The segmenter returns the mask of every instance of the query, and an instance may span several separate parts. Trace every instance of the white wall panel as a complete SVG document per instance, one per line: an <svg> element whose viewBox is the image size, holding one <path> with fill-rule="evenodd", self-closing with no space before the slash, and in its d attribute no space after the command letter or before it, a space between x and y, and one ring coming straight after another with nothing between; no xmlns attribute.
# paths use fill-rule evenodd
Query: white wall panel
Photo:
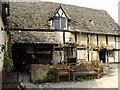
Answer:
<svg viewBox="0 0 120 90"><path fill-rule="evenodd" d="M93 44L97 45L97 35L89 35L89 43L93 43Z"/></svg>
<svg viewBox="0 0 120 90"><path fill-rule="evenodd" d="M77 59L86 59L84 60L88 61L88 54L87 50L77 50Z"/></svg>
<svg viewBox="0 0 120 90"><path fill-rule="evenodd" d="M75 35L70 32L65 32L65 41L66 43L69 42L75 43ZM70 42L70 40L71 40L71 41Z"/></svg>
<svg viewBox="0 0 120 90"><path fill-rule="evenodd" d="M100 43L106 44L106 36L104 35L98 35L98 45L100 45Z"/></svg>
<svg viewBox="0 0 120 90"><path fill-rule="evenodd" d="M113 45L115 49L115 37L113 36L108 36L108 45Z"/></svg>
<svg viewBox="0 0 120 90"><path fill-rule="evenodd" d="M89 51L89 61L94 60L99 60L99 55L97 51Z"/></svg>
<svg viewBox="0 0 120 90"><path fill-rule="evenodd" d="M87 34L78 34L77 37L77 43L81 45L87 45Z"/></svg>

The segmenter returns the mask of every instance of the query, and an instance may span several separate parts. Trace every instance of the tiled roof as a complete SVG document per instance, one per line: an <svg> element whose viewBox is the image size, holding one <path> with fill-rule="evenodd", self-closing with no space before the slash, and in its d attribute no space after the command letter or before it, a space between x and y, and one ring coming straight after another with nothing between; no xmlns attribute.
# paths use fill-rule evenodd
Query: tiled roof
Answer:
<svg viewBox="0 0 120 90"><path fill-rule="evenodd" d="M10 5L10 13L9 22L11 27L22 28L22 29L26 28L41 29L50 29L50 25L49 21L48 21L51 16L56 10L59 6L60 4L56 3L48 2L11 2ZM107 12L103 10L99 10L87 8L70 5L61 4L67 14L68 14L71 19L68 23L68 26L70 26L72 30L78 30L90 32L104 33L109 34L117 34L118 29L118 25L110 16Z"/></svg>
<svg viewBox="0 0 120 90"><path fill-rule="evenodd" d="M39 32L40 29L51 29L49 20L60 6L60 4L56 3L48 2L10 2L10 11L9 22L10 28L27 29L38 29L38 31L20 31L22 32L16 31L11 31L12 38L13 42L24 43L58 43L58 42L55 36L55 32ZM73 30L83 32L103 34L107 34L118 35L118 30L119 26L118 25L111 17L107 12L103 10L99 10L87 8L75 6L71 5L61 4L62 9L63 8L69 17L71 19L68 21L68 25L72 31Z"/></svg>

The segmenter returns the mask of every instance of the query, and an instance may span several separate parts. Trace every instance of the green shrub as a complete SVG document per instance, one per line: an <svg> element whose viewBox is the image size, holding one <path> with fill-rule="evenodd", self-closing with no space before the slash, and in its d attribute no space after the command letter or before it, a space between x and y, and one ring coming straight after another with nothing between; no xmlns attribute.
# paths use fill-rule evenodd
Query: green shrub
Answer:
<svg viewBox="0 0 120 90"><path fill-rule="evenodd" d="M3 64L4 70L8 71L6 72L11 72L13 69L13 62L11 57L7 51L6 51L4 55L4 60Z"/></svg>
<svg viewBox="0 0 120 90"><path fill-rule="evenodd" d="M76 58L76 56L70 56L67 58Z"/></svg>
<svg viewBox="0 0 120 90"><path fill-rule="evenodd" d="M9 39L7 50L6 52L5 47L6 49L5 45L3 49L4 51L4 56L3 65L3 69L9 73L10 74L11 74L14 68L13 67L12 54L12 44L10 40Z"/></svg>
<svg viewBox="0 0 120 90"><path fill-rule="evenodd" d="M50 82L56 82L56 69L54 68L49 68L47 76L43 79L42 80L38 80L33 83L37 84L40 84Z"/></svg>
<svg viewBox="0 0 120 90"><path fill-rule="evenodd" d="M53 83L57 82L56 71L56 69L54 68L49 68L47 76L43 79L42 80L38 80L33 83L37 84L48 83L53 82ZM89 76L79 76L75 79L78 81L91 80L95 79L96 77L97 79L97 75L93 75L95 76L91 75ZM60 81L58 82L68 81L68 77L60 77ZM102 75L102 74L101 73L101 75Z"/></svg>
<svg viewBox="0 0 120 90"><path fill-rule="evenodd" d="M95 75L90 75L88 76L78 76L76 80L79 81L90 80L92 80L98 77L96 75L94 76Z"/></svg>
<svg viewBox="0 0 120 90"><path fill-rule="evenodd" d="M91 62L94 66L96 68L100 71L98 72L102 72L103 70L103 63L99 60L92 60Z"/></svg>
<svg viewBox="0 0 120 90"><path fill-rule="evenodd" d="M100 78L104 75L103 72L103 63L99 60L92 60L91 62L97 70L97 71L99 74L99 78Z"/></svg>

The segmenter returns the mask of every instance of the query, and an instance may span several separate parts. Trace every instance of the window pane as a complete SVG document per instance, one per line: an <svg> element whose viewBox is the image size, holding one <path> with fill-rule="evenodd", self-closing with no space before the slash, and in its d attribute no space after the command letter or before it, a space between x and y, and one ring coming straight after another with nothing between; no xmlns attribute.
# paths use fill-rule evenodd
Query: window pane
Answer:
<svg viewBox="0 0 120 90"><path fill-rule="evenodd" d="M112 56L113 57L114 56L114 52L113 51L109 51L108 54L108 56Z"/></svg>
<svg viewBox="0 0 120 90"><path fill-rule="evenodd" d="M61 18L61 29L66 29L66 19L65 18Z"/></svg>
<svg viewBox="0 0 120 90"><path fill-rule="evenodd" d="M118 41L116 41L116 49L120 49L120 42Z"/></svg>
<svg viewBox="0 0 120 90"><path fill-rule="evenodd" d="M60 20L59 19L55 19L54 22L54 28L56 29L60 29Z"/></svg>
<svg viewBox="0 0 120 90"><path fill-rule="evenodd" d="M75 51L76 53L76 49L71 47L67 47L66 49L65 47L65 51L66 57L75 56L76 56Z"/></svg>

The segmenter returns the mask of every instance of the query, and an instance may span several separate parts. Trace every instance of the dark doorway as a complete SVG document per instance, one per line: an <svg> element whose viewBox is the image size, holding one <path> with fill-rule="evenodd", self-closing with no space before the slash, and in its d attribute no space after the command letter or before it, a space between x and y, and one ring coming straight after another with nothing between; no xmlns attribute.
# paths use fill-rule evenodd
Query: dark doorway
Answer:
<svg viewBox="0 0 120 90"><path fill-rule="evenodd" d="M104 50L100 50L99 53L99 58L102 62L103 60L103 63L106 63L106 51Z"/></svg>
<svg viewBox="0 0 120 90"><path fill-rule="evenodd" d="M37 62L35 63L40 64L44 64L44 65L48 64L52 64L52 52L53 48L52 45L40 45L26 44L13 44L12 50L12 54L14 66L14 69L15 67L14 71L21 72L28 72L29 70L29 66L31 63L31 62L32 57L30 57L34 54L36 58Z"/></svg>
<svg viewBox="0 0 120 90"><path fill-rule="evenodd" d="M13 50L13 56L12 54L14 66L16 72L17 71L24 72L25 68L25 62L24 64L25 60L26 55L25 57L26 54L25 53L25 48L19 47L14 47Z"/></svg>

